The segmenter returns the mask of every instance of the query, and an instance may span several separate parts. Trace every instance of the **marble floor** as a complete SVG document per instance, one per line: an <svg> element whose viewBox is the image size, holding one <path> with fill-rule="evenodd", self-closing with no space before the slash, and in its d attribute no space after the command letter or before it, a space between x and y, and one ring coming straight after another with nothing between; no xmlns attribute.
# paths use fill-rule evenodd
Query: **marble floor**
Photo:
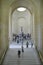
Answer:
<svg viewBox="0 0 43 65"><path fill-rule="evenodd" d="M5 58L2 65L41 65L41 62L40 61L37 53L34 46L32 48L30 44L27 49L25 43L24 46L24 53L22 53L21 49L21 45L20 44L16 44L14 41L13 43L9 45L9 49L6 54ZM20 58L18 58L18 53L17 55L18 51L19 49L21 52Z"/></svg>

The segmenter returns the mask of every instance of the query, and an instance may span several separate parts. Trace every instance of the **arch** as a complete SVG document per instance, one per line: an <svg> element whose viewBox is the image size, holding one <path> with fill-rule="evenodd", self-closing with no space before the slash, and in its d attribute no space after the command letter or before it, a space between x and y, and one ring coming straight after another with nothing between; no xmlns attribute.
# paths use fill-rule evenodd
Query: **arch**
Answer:
<svg viewBox="0 0 43 65"><path fill-rule="evenodd" d="M11 15L17 8L22 7L26 8L28 11L29 9L29 11L32 15L32 12L28 7L24 6L17 6L17 7L13 9Z"/></svg>
<svg viewBox="0 0 43 65"><path fill-rule="evenodd" d="M33 1L29 0L30 1L26 0L25 1L23 0L22 1L20 0L18 1L17 0L13 1L13 2L10 6L10 7L12 11L13 14L14 10L18 8L19 7L24 7L26 8L30 11L31 15L36 8L37 8Z"/></svg>
<svg viewBox="0 0 43 65"><path fill-rule="evenodd" d="M13 12L19 7L25 7L31 14L33 18L33 13L36 13L37 9L36 4L35 6L34 2L29 0L30 1L26 0L25 1L23 0L17 0L19 1L15 0L10 6L9 12L10 14L10 19L11 17ZM34 12L34 10L35 10L35 11ZM11 11L11 12L10 13L10 11ZM33 20L32 21L33 23ZM11 21L11 23L12 23L12 22ZM12 27L12 24L11 25ZM33 25L33 24L32 23L32 25Z"/></svg>

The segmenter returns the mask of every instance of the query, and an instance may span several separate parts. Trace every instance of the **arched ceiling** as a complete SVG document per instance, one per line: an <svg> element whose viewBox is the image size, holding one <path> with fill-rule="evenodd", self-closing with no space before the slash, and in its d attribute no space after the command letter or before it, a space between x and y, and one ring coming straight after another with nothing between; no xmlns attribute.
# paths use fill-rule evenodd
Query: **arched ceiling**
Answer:
<svg viewBox="0 0 43 65"><path fill-rule="evenodd" d="M14 0L14 2L10 5L12 12L17 8L23 6L21 7L26 7L31 13L31 15L34 11L35 9L36 11L37 6L36 8L36 4L34 0Z"/></svg>
<svg viewBox="0 0 43 65"><path fill-rule="evenodd" d="M2 4L4 4L5 8L6 6L10 9L8 10L12 10L12 12L17 8L21 6L23 6L27 8L27 10L28 8L30 12L33 13L33 11L37 9L38 11L40 7L40 4L41 0L1 0Z"/></svg>
<svg viewBox="0 0 43 65"><path fill-rule="evenodd" d="M20 18L28 18L29 19L31 17L31 14L30 11L28 11L28 9L25 10L26 11L20 12L16 10L13 12L12 17L14 19L16 17L17 19L20 19ZM28 17L29 17L29 18Z"/></svg>
<svg viewBox="0 0 43 65"><path fill-rule="evenodd" d="M31 29L30 26L32 26L31 22L32 24L31 18L31 14L27 9L24 11L20 12L16 10L13 12L12 16L11 20L12 18L12 33L15 33L20 34L21 30L21 26L23 28L23 32L26 34L27 33L31 33Z"/></svg>

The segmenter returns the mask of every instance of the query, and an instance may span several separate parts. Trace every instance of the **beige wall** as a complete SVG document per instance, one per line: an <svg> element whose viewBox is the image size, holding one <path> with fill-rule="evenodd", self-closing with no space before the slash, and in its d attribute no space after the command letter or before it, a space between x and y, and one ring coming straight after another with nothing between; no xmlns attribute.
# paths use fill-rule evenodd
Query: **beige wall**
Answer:
<svg viewBox="0 0 43 65"><path fill-rule="evenodd" d="M0 37L1 35L1 0L0 1ZM1 46L1 36L0 38L0 48Z"/></svg>
<svg viewBox="0 0 43 65"><path fill-rule="evenodd" d="M1 0L0 1L0 51L1 49ZM0 58L1 56L1 50L0 52Z"/></svg>
<svg viewBox="0 0 43 65"><path fill-rule="evenodd" d="M8 7L6 3L1 0L1 47L0 52L1 56L0 54L1 59L0 57L0 64L3 57L4 53L6 50L8 46L8 14L7 16L8 12L8 8L6 7Z"/></svg>
<svg viewBox="0 0 43 65"><path fill-rule="evenodd" d="M41 50L42 48L41 52L43 57L43 0L41 0L41 4L40 13L40 18L41 30L41 34L42 40L41 38L42 42L42 47Z"/></svg>
<svg viewBox="0 0 43 65"><path fill-rule="evenodd" d="M39 52L42 59L43 62L43 59L43 0L41 0L39 6L40 7L36 10L35 17L35 40L36 42L35 43L37 48ZM38 10L38 11L37 12L37 10ZM41 55L42 55L42 56L41 56Z"/></svg>

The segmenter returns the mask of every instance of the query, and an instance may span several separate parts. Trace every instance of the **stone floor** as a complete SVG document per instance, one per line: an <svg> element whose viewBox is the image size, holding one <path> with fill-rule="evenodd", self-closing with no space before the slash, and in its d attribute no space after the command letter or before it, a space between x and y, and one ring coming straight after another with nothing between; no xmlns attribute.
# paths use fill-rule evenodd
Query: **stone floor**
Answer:
<svg viewBox="0 0 43 65"><path fill-rule="evenodd" d="M8 51L3 62L3 65L41 65L41 63L39 59L38 55L35 49L35 47L31 47L31 46L27 48L26 48L24 44L24 53L21 52L20 58L19 59L17 53L19 48L20 51L21 49L22 48L18 45L19 46L14 45L14 44L13 42L10 46ZM14 47L15 47L15 48L14 49Z"/></svg>

